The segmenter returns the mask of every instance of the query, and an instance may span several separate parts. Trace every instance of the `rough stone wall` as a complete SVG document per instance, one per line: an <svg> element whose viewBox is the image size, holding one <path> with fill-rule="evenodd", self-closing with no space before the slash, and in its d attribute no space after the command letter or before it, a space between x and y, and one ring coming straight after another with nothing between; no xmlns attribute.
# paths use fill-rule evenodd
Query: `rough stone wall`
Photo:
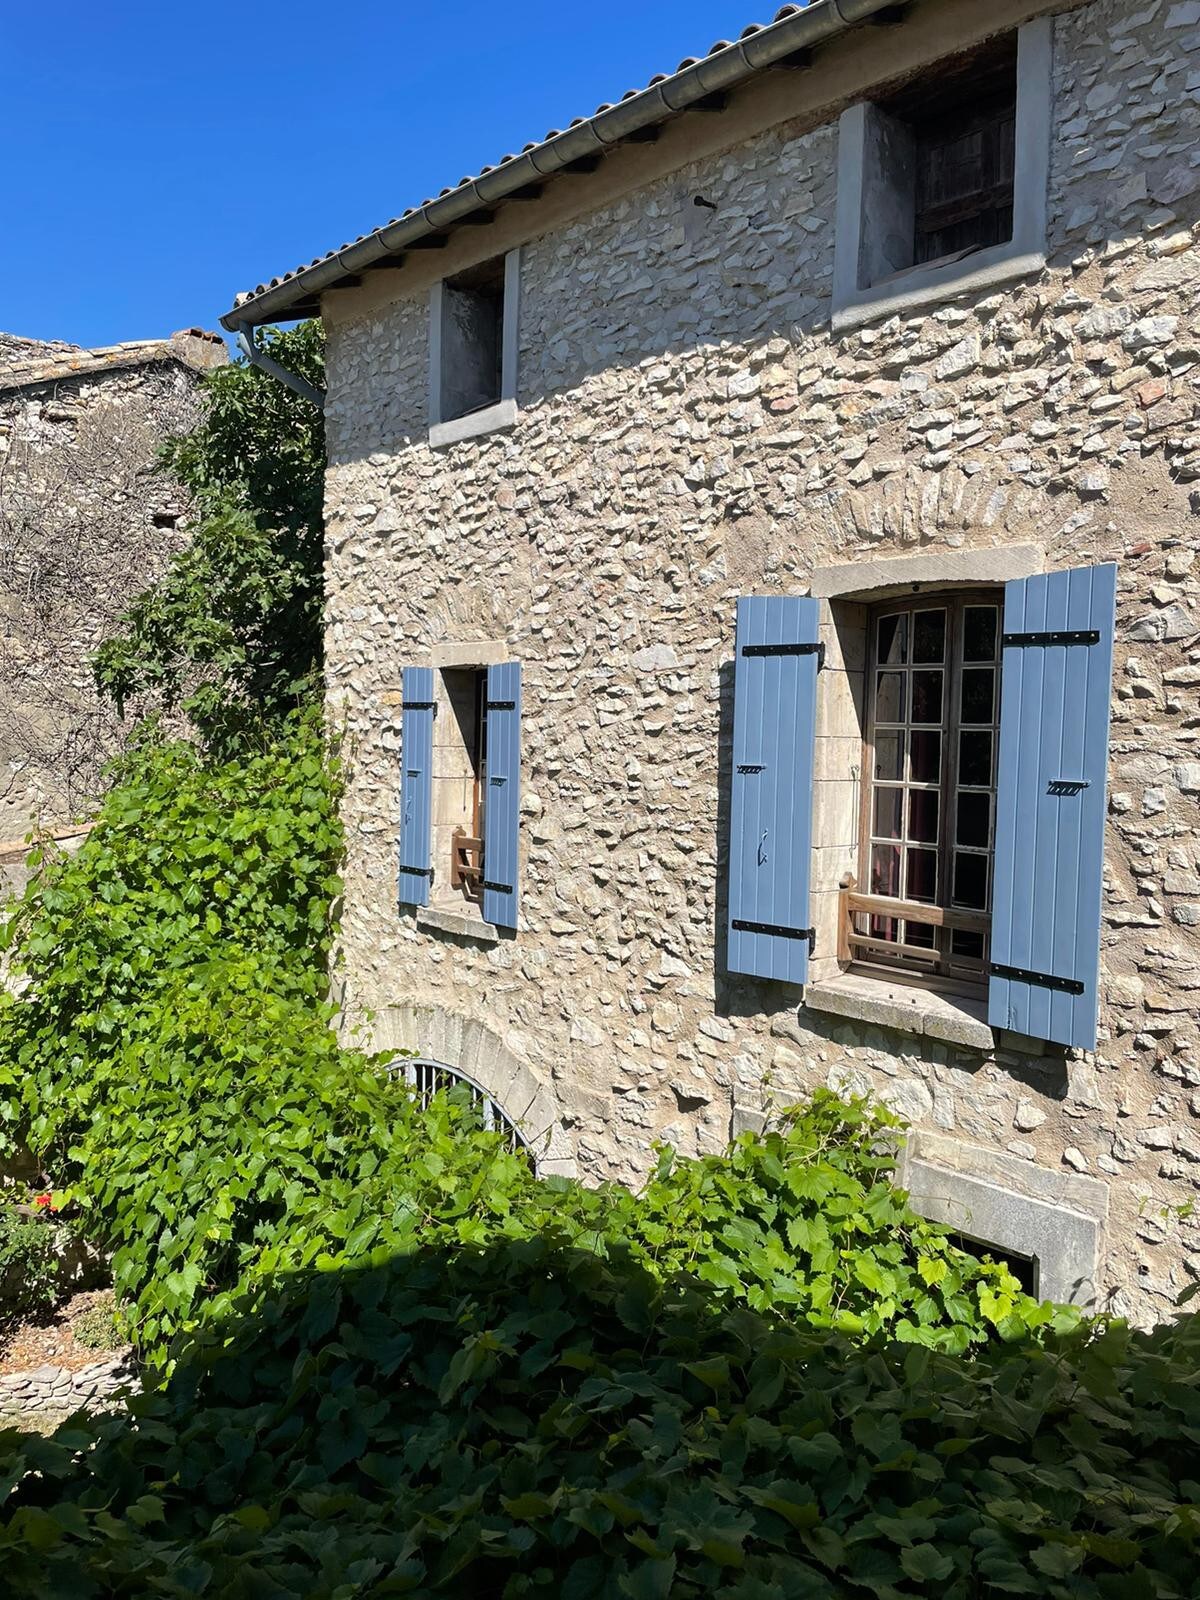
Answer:
<svg viewBox="0 0 1200 1600"><path fill-rule="evenodd" d="M815 1083L848 1081L997 1156L1107 1181L1110 1219L1101 1279L1106 1304L1144 1320L1161 1314L1200 1266L1200 1223L1164 1211L1200 1188L1200 1060L1196 1057L1200 906L1200 606L1200 3L1103 0L1056 19L1049 262L1040 278L835 337L829 331L837 128L778 128L525 246L517 428L435 453L426 445L426 301L329 320L328 687L348 755L345 975L352 1017L400 1004L488 1026L554 1096L583 1173L637 1179L657 1138L691 1151L719 1148L748 1107L785 1103ZM798 1007L796 991L729 977L718 969L734 598L741 592L806 592L812 568L835 560L1041 543L1048 567L1120 562L1099 1048L1094 1056L979 1052ZM504 639L524 670L521 932L490 946L420 928L395 908L400 669L445 640Z"/></svg>
<svg viewBox="0 0 1200 1600"><path fill-rule="evenodd" d="M88 659L131 599L153 581L182 540L186 508L172 479L153 470L157 451L168 435L187 429L196 418L198 371L225 358L224 346L215 337L187 334L170 341L147 342L98 352L4 336L0 341L0 841L19 841L33 824L57 830L89 808L98 791L100 770L119 742L120 725L112 707L97 699Z"/></svg>

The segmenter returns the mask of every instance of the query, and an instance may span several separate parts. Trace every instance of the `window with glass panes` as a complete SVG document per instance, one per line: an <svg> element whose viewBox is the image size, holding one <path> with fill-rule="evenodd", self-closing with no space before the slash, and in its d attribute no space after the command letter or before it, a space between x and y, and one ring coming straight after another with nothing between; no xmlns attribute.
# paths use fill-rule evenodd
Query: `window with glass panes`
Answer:
<svg viewBox="0 0 1200 1600"><path fill-rule="evenodd" d="M896 902L895 913L878 908L856 913L855 959L967 982L983 982L986 976L995 800L995 761L998 742L1001 594L975 593L917 597L880 606L871 613L860 891ZM923 908L940 908L944 915L921 920Z"/></svg>

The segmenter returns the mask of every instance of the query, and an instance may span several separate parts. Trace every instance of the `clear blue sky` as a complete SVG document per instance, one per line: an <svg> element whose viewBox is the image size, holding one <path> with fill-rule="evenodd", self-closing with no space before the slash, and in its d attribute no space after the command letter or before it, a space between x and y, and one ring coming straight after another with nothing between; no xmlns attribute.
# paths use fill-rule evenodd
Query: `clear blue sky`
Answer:
<svg viewBox="0 0 1200 1600"><path fill-rule="evenodd" d="M310 0L156 0L0 0L0 58L4 63L3 237L0 241L0 331L93 345L161 335L191 324L213 327L236 293L377 226L408 206L664 70L774 13L780 0L608 0L600 5L517 0L507 6L463 0L450 4L345 0L323 6Z"/></svg>

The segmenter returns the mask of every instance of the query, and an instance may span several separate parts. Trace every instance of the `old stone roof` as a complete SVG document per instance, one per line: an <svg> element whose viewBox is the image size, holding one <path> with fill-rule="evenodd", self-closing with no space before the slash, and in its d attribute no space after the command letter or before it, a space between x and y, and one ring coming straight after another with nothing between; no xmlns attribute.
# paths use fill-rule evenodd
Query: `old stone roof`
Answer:
<svg viewBox="0 0 1200 1600"><path fill-rule="evenodd" d="M32 340L9 334L0 334L0 394L68 379L97 376L117 370L143 366L166 361L175 361L200 372L225 362L229 355L220 334L192 327L177 332L166 339L131 341L112 346L87 349L66 342Z"/></svg>
<svg viewBox="0 0 1200 1600"><path fill-rule="evenodd" d="M702 57L686 57L671 74L656 74L643 89L628 89L618 102L603 102L590 117L578 117L489 166L413 206L379 228L236 297L234 307L220 319L230 331L276 319L289 320L317 313L320 293L387 258L397 265L405 248L440 242L445 230L462 220L489 221L488 204L510 197L531 199L540 181L562 171L591 171L600 155L620 142L646 136L644 131L690 108L718 109L725 91L768 66L808 66L812 48L863 22L899 20L909 0L808 0L801 4L784 4L769 24L749 23L735 40L717 40Z"/></svg>

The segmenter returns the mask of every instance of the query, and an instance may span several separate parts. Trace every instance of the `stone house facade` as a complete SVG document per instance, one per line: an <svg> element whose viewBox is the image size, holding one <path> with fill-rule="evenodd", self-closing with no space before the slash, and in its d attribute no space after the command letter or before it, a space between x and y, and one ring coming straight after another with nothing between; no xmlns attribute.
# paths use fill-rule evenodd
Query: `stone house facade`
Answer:
<svg viewBox="0 0 1200 1600"><path fill-rule="evenodd" d="M168 436L185 431L197 420L199 375L227 359L226 345L218 335L187 329L169 339L137 341L100 349L0 335L0 864L13 882L20 877L24 837L33 826L60 833L74 825L96 797L103 765L120 743L119 719L95 694L89 658L131 600L154 580L182 539L186 510L170 477L154 473L156 454Z"/></svg>
<svg viewBox="0 0 1200 1600"><path fill-rule="evenodd" d="M240 297L227 328L320 309L328 333L328 712L347 756L345 904L341 955L348 1031L470 1076L533 1141L544 1169L637 1182L658 1139L704 1153L821 1083L871 1093L913 1123L901 1176L926 1212L1031 1266L1040 1291L1153 1321L1200 1271L1200 1078L1196 1009L1200 988L1200 714L1200 4L1195 0L1092 0L1088 3L823 0L779 17L311 266Z"/></svg>

